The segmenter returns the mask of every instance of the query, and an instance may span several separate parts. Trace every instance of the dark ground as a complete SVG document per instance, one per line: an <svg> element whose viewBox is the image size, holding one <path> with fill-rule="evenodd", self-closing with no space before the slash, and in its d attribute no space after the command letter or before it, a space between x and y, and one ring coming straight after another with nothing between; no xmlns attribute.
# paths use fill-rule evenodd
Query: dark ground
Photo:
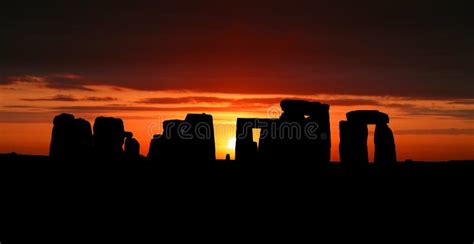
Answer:
<svg viewBox="0 0 474 244"><path fill-rule="evenodd" d="M430 162L424 161L413 161L399 162L398 165L389 169L379 169L375 165L371 164L362 169L348 171L341 166L338 162L332 162L330 166L326 168L319 168L309 163L293 162L243 162L220 160L213 162L175 162L161 163L151 162L144 159L132 162L53 162L46 156L22 155L12 153L10 154L0 154L0 169L7 172L16 173L33 171L47 173L55 172L59 174L62 169L63 171L73 173L75 169L78 173L84 171L93 174L95 170L114 170L123 171L134 170L141 171L145 174L151 172L148 170L157 170L153 173L159 174L161 170L177 170L181 169L184 172L198 168L205 169L204 174L210 170L216 173L220 170L233 170L237 174L245 173L250 174L257 173L252 171L256 170L292 172L307 176L315 175L313 177L323 176L336 177L340 176L347 177L376 177L380 176L389 177L457 177L465 178L474 177L474 160Z"/></svg>
<svg viewBox="0 0 474 244"><path fill-rule="evenodd" d="M132 243L145 243L136 239L151 235L154 241L170 235L177 240L184 241L183 237L190 237L194 240L210 240L219 241L231 239L247 241L257 235L263 235L263 241L273 237L278 240L297 241L310 233L311 241L320 236L312 233L328 234L325 229L339 233L344 229L362 229L372 236L372 232L384 233L390 239L406 235L412 232L427 238L454 231L448 235L455 244L454 238L472 241L474 161L452 162L423 162L402 163L391 170L379 170L372 165L356 172L348 172L335 163L326 169L296 162L286 163L238 163L234 161L219 161L211 163L189 162L161 163L141 162L50 162L47 157L9 155L0 155L1 231L0 236L2 243L23 243L28 240L68 243L72 240L90 241L83 236L97 233L104 236L93 241L109 242L111 238L124 238L133 229L138 228L141 234L132 236ZM324 228L312 226L316 222L323 224ZM421 232L421 227L429 227L428 232ZM338 240L340 234L331 237ZM227 239L221 239L220 235L225 235Z"/></svg>

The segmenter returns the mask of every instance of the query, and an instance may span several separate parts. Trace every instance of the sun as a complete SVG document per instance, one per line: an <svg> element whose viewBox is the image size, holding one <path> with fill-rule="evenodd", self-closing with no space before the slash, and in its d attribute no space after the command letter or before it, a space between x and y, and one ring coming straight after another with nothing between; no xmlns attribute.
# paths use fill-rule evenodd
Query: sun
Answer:
<svg viewBox="0 0 474 244"><path fill-rule="evenodd" d="M235 149L236 141L236 139L234 138L230 138L228 141L228 146L227 144L228 149Z"/></svg>

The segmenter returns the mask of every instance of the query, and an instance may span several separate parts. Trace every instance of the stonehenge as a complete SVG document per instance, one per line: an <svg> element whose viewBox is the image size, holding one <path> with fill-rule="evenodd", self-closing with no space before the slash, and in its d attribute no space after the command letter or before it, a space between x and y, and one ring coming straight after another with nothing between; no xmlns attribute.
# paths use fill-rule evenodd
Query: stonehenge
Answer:
<svg viewBox="0 0 474 244"><path fill-rule="evenodd" d="M123 147L125 136L125 132L123 122L121 119L109 117L99 117L95 119L93 130L94 132L93 138L94 148L94 153L97 158L103 159L118 160L123 157Z"/></svg>
<svg viewBox="0 0 474 244"><path fill-rule="evenodd" d="M279 119L245 119L241 118L237 119L236 152L236 160L242 161L249 160L279 161L284 160L312 162L321 165L329 164L330 158L330 147L331 149L329 114L329 105L316 102L312 102L300 100L283 100L280 105L283 112ZM261 129L261 134L259 140L258 147L253 138L252 131L253 128Z"/></svg>
<svg viewBox="0 0 474 244"><path fill-rule="evenodd" d="M397 162L396 149L394 137L392 130L388 126L387 124L382 123L376 126L374 136L375 152L374 159L374 163L375 163L381 166L393 166Z"/></svg>
<svg viewBox="0 0 474 244"><path fill-rule="evenodd" d="M147 157L150 161L157 161L162 158L164 157L161 155L163 151L163 143L164 139L159 139L163 136L160 134L155 134L151 140Z"/></svg>
<svg viewBox="0 0 474 244"><path fill-rule="evenodd" d="M52 160L57 161L101 160L119 161L126 160L134 160L139 158L139 144L137 140L133 138L133 134L124 130L123 120L109 117L100 117L96 118L93 129L88 121L80 118L76 118L70 114L60 114L54 118L49 155ZM123 149L125 137L127 139L125 145L125 152Z"/></svg>
<svg viewBox="0 0 474 244"><path fill-rule="evenodd" d="M300 100L283 100L280 104L283 112L280 117L280 121L285 122L298 122L301 129L302 135L301 140L287 140L288 146L293 148L294 158L323 165L329 164L330 160L331 140L330 133L329 105L316 102L312 102ZM288 135L284 135L285 138Z"/></svg>
<svg viewBox="0 0 474 244"><path fill-rule="evenodd" d="M375 152L374 163L379 166L387 166L394 165L397 161L396 155L395 142L392 130L388 127L389 117L387 114L374 110L360 110L346 113L347 121L341 121L339 125L340 129L340 140L339 151L341 163L345 166L351 168L363 167L369 163L367 140L368 142L368 130L367 125L372 124L376 125L374 136Z"/></svg>
<svg viewBox="0 0 474 244"><path fill-rule="evenodd" d="M310 163L320 166L329 165L331 156L331 136L329 112L330 106L322 103L299 100L283 100L280 104L282 113L279 118L238 118L236 122L236 134L235 157L236 161L293 162ZM125 130L122 119L110 117L97 117L92 128L89 122L70 114L61 114L54 117L49 156L54 161L71 160L94 159L113 161L135 161L141 159L139 142L133 137L133 133ZM163 130L161 134L154 135L150 143L147 159L152 162L191 161L216 161L216 151L213 118L210 114L187 114L184 120L167 120L163 122ZM340 135L339 152L341 164L347 168L362 168L369 164L368 147L368 125L375 125L374 140L375 149L374 156L375 166L388 167L396 164L397 159L394 135L388 124L390 120L388 114L375 110L360 110L350 112L345 115L347 119L339 123ZM260 129L260 138L254 138L253 129Z"/></svg>
<svg viewBox="0 0 474 244"><path fill-rule="evenodd" d="M73 115L64 113L55 117L53 121L53 125L49 156L53 160L62 160L83 159L89 157L92 149L92 133L90 123L82 119L76 119Z"/></svg>
<svg viewBox="0 0 474 244"><path fill-rule="evenodd" d="M125 147L124 152L126 161L127 160L138 160L140 157L140 145L138 141L134 138L133 137L133 133L129 132L130 133L126 133L125 138Z"/></svg>
<svg viewBox="0 0 474 244"><path fill-rule="evenodd" d="M241 161L256 160L259 152L257 144L254 140L253 135L253 129L260 129L265 130L261 127L270 127L275 126L276 120L270 119L248 119L238 118L237 121L236 135L235 150L235 159ZM260 138L260 142L264 142L263 147L269 146L269 143L265 143L265 139ZM268 131L263 131L262 134L266 134L270 136L270 132L269 134ZM265 152L265 149L261 150Z"/></svg>
<svg viewBox="0 0 474 244"><path fill-rule="evenodd" d="M213 116L206 114L188 114L184 120L168 120L163 122L163 134L159 135L155 135L150 143L150 147L148 155L148 159L152 161L157 161L166 162L175 161L179 162L184 161L215 161L216 157L215 143L213 121Z"/></svg>

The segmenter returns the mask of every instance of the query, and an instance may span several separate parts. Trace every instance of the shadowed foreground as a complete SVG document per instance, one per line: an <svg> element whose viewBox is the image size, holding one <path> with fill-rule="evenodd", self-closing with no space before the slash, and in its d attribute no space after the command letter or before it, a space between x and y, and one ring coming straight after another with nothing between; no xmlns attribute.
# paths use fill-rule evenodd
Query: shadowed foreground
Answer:
<svg viewBox="0 0 474 244"><path fill-rule="evenodd" d="M257 233L272 238L296 240L305 236L289 234L309 230L308 222L300 219L314 219L323 222L326 229L339 233L341 224L350 229L359 226L362 220L382 226L371 229L371 233L390 230L383 223L403 223L405 235L412 230L419 231L420 226L429 227L432 235L435 230L445 231L449 227L460 233L471 233L463 223L468 223L472 216L472 181L474 174L474 162L409 163L381 170L372 164L357 171L346 172L340 164L331 164L325 168L298 162L284 163L240 162L234 161L153 163L147 160L120 162L100 162L82 161L52 162L46 157L11 155L0 155L0 191L2 198L2 239L7 243L23 243L29 238L63 241L57 233L65 234L76 240L90 240L85 235L98 232L105 244L112 237L123 239L125 234L137 228L158 240L169 237L181 239L185 235L194 239L221 240L219 236L234 237L240 240L246 240ZM134 235L128 237L134 242L150 236ZM253 232L242 231L241 228L257 230ZM262 230L262 224L273 232ZM73 228L71 224L78 225L82 228ZM459 233L455 238L464 238ZM415 218L422 222L411 222ZM161 226L150 225L150 221ZM276 236L274 231L283 233ZM105 225L112 230L105 230ZM89 231L83 230L85 225Z"/></svg>
<svg viewBox="0 0 474 244"><path fill-rule="evenodd" d="M285 100L280 103L284 112L279 119L257 118L239 118L236 122L236 161L215 159L214 133L212 116L204 114L188 114L184 120L171 120L163 122L163 134L152 137L147 157L139 155L140 145L131 132L125 130L123 122L120 118L98 117L92 127L87 121L68 114L62 114L55 117L49 156L32 156L12 154L0 155L1 232L0 243L23 243L22 238L34 236L34 241L57 239L59 232L80 238L84 233L81 228L70 228L70 222L95 230L109 237L128 232L133 226L161 232L154 236L161 240L167 235L174 239L185 236L197 239L222 241L218 234L247 241L255 239L254 233L282 240L282 235L293 230L322 230L307 224L317 219L327 227L339 231L340 226L360 226L362 222L374 223L384 229L389 229L383 223L402 223L403 231L433 224L439 227L447 224L472 222L472 181L474 177L474 161L430 162L397 162L395 139L389 125L389 116L383 112L367 110L347 112L347 120L339 122L341 163L330 163L331 135L329 116L329 105L305 101ZM375 124L374 142L375 148L374 163L368 163L368 124ZM258 145L251 133L255 127L262 130ZM423 224L407 221L414 216L423 219ZM440 218L454 216L464 218L438 222ZM289 234L287 239L294 243L300 235ZM135 235L130 243L145 243L136 240L143 235ZM55 223L54 227L45 231L40 227L48 227L46 223ZM113 228L113 233L104 233L104 226ZM148 222L161 223L159 227L151 226ZM263 227L274 231L266 234ZM251 232L251 238L242 234ZM109 239L100 239L109 244Z"/></svg>
<svg viewBox="0 0 474 244"><path fill-rule="evenodd" d="M206 161L202 162L196 161L171 161L159 164L145 158L129 161L78 161L55 161L46 156L17 155L19 154L0 154L0 171L4 174L18 173L19 174L31 172L36 175L61 174L63 170L69 173L81 173L94 174L94 171L106 170L127 173L130 169L137 173L147 175L159 175L168 171L172 172L177 170L190 171L202 174L233 174L237 175L243 173L248 174L269 172L292 173L294 177L302 176L318 178L337 177L398 177L402 178L433 177L447 177L455 179L459 177L474 177L474 161L421 162L411 161L397 163L390 167L384 167L372 163L358 168L347 168L339 162L333 162L326 166L312 165L295 161L288 162L276 161L272 162L266 161L244 161L226 160ZM261 177L268 177L264 173Z"/></svg>

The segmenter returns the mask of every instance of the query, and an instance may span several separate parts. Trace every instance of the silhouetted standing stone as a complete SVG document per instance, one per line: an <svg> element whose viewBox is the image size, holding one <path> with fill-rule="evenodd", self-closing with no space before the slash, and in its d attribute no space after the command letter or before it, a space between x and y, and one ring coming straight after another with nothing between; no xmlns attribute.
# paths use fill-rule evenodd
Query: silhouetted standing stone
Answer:
<svg viewBox="0 0 474 244"><path fill-rule="evenodd" d="M52 130L52 135L49 155L52 160L63 160L67 158L67 155L71 155L72 151L72 145L71 140L73 127L72 124L75 119L73 115L67 114L62 114L55 117L53 121L54 126Z"/></svg>
<svg viewBox="0 0 474 244"><path fill-rule="evenodd" d="M180 161L215 161L215 141L213 123L213 119L211 115L203 114L188 114L184 120L168 120L163 122L163 135L161 135L154 137L150 145L150 150L148 156L149 159L163 162Z"/></svg>
<svg viewBox="0 0 474 244"><path fill-rule="evenodd" d="M368 130L367 125L359 122L340 121L340 158L341 162L345 167L350 168L357 168L362 167L368 164L368 148L367 144L368 138Z"/></svg>
<svg viewBox="0 0 474 244"><path fill-rule="evenodd" d="M252 129L256 127L257 122L253 119L247 119L237 118L236 137L235 160L241 161L256 160L257 152L257 143L253 141L253 136Z"/></svg>
<svg viewBox="0 0 474 244"><path fill-rule="evenodd" d="M159 161L170 162L177 160L184 160L185 156L183 153L187 143L180 134L187 134L185 130L189 130L190 125L184 124L184 120L168 120L163 122L163 134L159 139L158 137L160 147L158 148L159 152L157 153L158 157L157 158Z"/></svg>
<svg viewBox="0 0 474 244"><path fill-rule="evenodd" d="M368 130L367 125L360 123L355 122L351 124L352 133L351 134L351 138L353 142L353 163L355 163L359 165L364 165L368 164L369 161L368 156Z"/></svg>
<svg viewBox="0 0 474 244"><path fill-rule="evenodd" d="M86 120L80 119L75 119L73 115L69 114L60 114L54 118L52 134L49 154L51 159L60 161L67 160L78 160L87 159L90 155L92 143L92 133L90 124Z"/></svg>
<svg viewBox="0 0 474 244"><path fill-rule="evenodd" d="M374 137L375 151L374 163L375 163L381 166L389 166L394 165L397 161L396 153L395 142L392 130L388 126L387 124L382 123L377 125L375 131Z"/></svg>
<svg viewBox="0 0 474 244"><path fill-rule="evenodd" d="M125 155L125 159L129 160L134 161L138 160L140 157L140 145L138 141L134 138L132 133L128 132L127 134L126 132L125 147L125 152L124 150Z"/></svg>
<svg viewBox="0 0 474 244"><path fill-rule="evenodd" d="M123 159L123 147L125 135L124 127L122 119L107 117L99 117L95 119L94 128L94 149L95 157L100 159L113 160L119 160Z"/></svg>
<svg viewBox="0 0 474 244"><path fill-rule="evenodd" d="M339 125L340 133L340 140L339 149L340 161L342 164L346 164L350 163L352 158L353 158L352 145L350 135L351 131L350 124L348 121L340 121Z"/></svg>
<svg viewBox="0 0 474 244"><path fill-rule="evenodd" d="M150 143L150 145L148 153L147 158L152 161L156 161L159 160L162 146L163 139L161 138L162 136L161 134L158 134L154 135Z"/></svg>
<svg viewBox="0 0 474 244"><path fill-rule="evenodd" d="M308 162L323 166L329 164L330 160L330 151L331 145L330 134L329 105L316 102L312 102L300 100L283 100L280 104L283 112L279 119L237 119L237 126L236 160L252 160L275 161L300 162ZM258 148L256 144L253 140L252 129L257 128L261 129L261 133Z"/></svg>
<svg viewBox="0 0 474 244"><path fill-rule="evenodd" d="M331 106L327 104L315 103L313 102L310 108L307 112L309 116L306 120L308 122L317 124L317 130L316 130L318 138L315 140L308 140L314 144L317 151L317 153L313 156L315 161L323 165L326 165L330 163L331 153L331 139L330 118L329 111ZM312 152L309 148L306 152Z"/></svg>
<svg viewBox="0 0 474 244"><path fill-rule="evenodd" d="M260 128L260 136L258 146L256 142L253 142L253 147L256 151L256 156L252 159L255 160L270 162L276 162L286 160L282 157L291 154L292 149L285 147L285 142L281 139L285 137L284 133L289 131L290 129L282 131L280 127L281 124L279 119L254 119L255 123L256 121L255 128ZM252 134L252 130L250 133ZM252 139L253 141L253 134Z"/></svg>
<svg viewBox="0 0 474 244"><path fill-rule="evenodd" d="M215 139L213 121L213 116L206 114L188 114L185 119L185 122L191 124L190 131L193 138L187 141L188 146L187 151L189 159L195 159L203 161L215 161L216 159Z"/></svg>
<svg viewBox="0 0 474 244"><path fill-rule="evenodd" d="M74 120L74 147L76 150L76 157L80 159L89 159L91 158L92 150L92 144L93 140L91 124L87 121L83 119L79 118Z"/></svg>
<svg viewBox="0 0 474 244"><path fill-rule="evenodd" d="M396 163L396 153L394 137L392 131L388 126L389 118L387 114L374 110L361 110L347 113L347 121L340 121L340 155L341 163L348 168L359 168L368 164L368 152L367 143L368 133L367 124L375 124L376 126L374 138L375 146L375 163L379 165L392 165Z"/></svg>

